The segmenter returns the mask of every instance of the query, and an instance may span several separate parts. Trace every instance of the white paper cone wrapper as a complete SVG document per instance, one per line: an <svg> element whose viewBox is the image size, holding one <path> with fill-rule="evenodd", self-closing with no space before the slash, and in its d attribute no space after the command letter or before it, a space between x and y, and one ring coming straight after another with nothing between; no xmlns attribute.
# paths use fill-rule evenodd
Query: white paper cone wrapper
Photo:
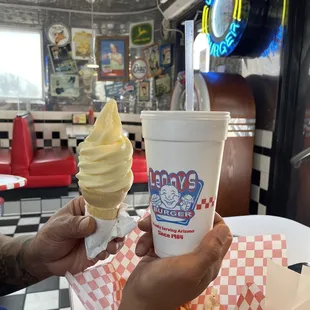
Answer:
<svg viewBox="0 0 310 310"><path fill-rule="evenodd" d="M122 203L118 218L114 220L105 220L94 218L96 222L97 228L95 233L89 237L85 238L85 243L86 251L88 259L94 259L99 254L107 249L108 243L116 238L123 238L136 228L137 223L126 211L127 205ZM89 215L87 208L87 203L86 206L86 215Z"/></svg>

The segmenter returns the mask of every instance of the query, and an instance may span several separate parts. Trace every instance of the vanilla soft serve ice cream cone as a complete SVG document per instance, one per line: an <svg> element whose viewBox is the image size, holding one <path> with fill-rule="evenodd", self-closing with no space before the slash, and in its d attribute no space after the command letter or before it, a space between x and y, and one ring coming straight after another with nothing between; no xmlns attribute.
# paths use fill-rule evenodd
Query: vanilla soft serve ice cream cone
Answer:
<svg viewBox="0 0 310 310"><path fill-rule="evenodd" d="M79 180L79 185L87 205L87 210L89 214L97 218L107 220L113 220L117 218L119 213L120 205L126 196L133 183L132 162L133 149L130 140L123 134L121 120L118 111L116 100L111 100L105 106L101 112L94 126L86 140L80 144L79 167L79 173L76 175Z"/></svg>

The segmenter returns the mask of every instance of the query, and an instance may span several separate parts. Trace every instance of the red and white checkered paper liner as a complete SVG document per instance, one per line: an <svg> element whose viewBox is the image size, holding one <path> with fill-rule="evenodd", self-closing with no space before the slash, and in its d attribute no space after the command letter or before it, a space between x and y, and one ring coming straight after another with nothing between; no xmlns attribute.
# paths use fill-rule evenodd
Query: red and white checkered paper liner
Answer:
<svg viewBox="0 0 310 310"><path fill-rule="evenodd" d="M0 174L0 191L4 191L14 189L23 187L27 184L27 180L25 178L17 176L10 175L6 175Z"/></svg>
<svg viewBox="0 0 310 310"><path fill-rule="evenodd" d="M206 300L206 296L210 293L212 287L216 288L219 294L221 305L227 307L228 310L236 308L238 297L242 292L242 288L247 283L256 283L260 290L264 291L266 283L267 263L267 259L271 257L278 265L287 266L286 242L284 236L280 235L266 236L243 237L235 238L231 247L224 260L219 275L216 279L210 286L207 291L195 300L191 302L191 310L197 310L202 309ZM120 253L115 256L111 262L106 265L92 268L75 276L67 273L67 278L76 293L86 309L91 310L103 309L112 310L118 309L121 298L122 289L126 281L140 260L135 254L135 248L137 241L142 233L137 227L128 237L125 244Z"/></svg>
<svg viewBox="0 0 310 310"><path fill-rule="evenodd" d="M262 310L264 309L265 297L261 290L260 290L256 284L252 283L247 283L242 289L241 294L238 300L237 305L235 310Z"/></svg>

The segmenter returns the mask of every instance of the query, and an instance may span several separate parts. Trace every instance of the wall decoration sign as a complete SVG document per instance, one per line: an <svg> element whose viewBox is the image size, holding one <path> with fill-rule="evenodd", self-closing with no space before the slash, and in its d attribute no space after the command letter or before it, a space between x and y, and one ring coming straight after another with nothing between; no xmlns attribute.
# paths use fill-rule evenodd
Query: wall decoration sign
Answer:
<svg viewBox="0 0 310 310"><path fill-rule="evenodd" d="M78 97L79 95L79 76L77 75L70 75L52 74L51 77L50 87L51 89L51 96L60 97Z"/></svg>
<svg viewBox="0 0 310 310"><path fill-rule="evenodd" d="M91 55L92 49L92 30L90 29L74 28L72 28L72 55L73 59L82 60L89 60Z"/></svg>
<svg viewBox="0 0 310 310"><path fill-rule="evenodd" d="M142 101L150 101L150 81L141 81L139 84L139 100Z"/></svg>
<svg viewBox="0 0 310 310"><path fill-rule="evenodd" d="M147 76L148 68L147 62L143 59L142 58L138 58L132 62L131 68L131 72L134 79L138 80L142 80Z"/></svg>
<svg viewBox="0 0 310 310"><path fill-rule="evenodd" d="M165 75L156 79L155 80L155 90L156 96L160 96L164 94L169 93L171 90L171 78L169 74L165 74Z"/></svg>
<svg viewBox="0 0 310 310"><path fill-rule="evenodd" d="M160 65L160 60L159 45L157 44L155 44L143 50L144 54L144 58L146 59L148 66L148 76L151 77L155 77L159 75L162 71Z"/></svg>
<svg viewBox="0 0 310 310"><path fill-rule="evenodd" d="M92 92L92 87L94 79L95 81L96 75L96 71L93 69L89 68L86 66L83 66L79 72L80 77L81 76L84 86L84 92L88 94Z"/></svg>
<svg viewBox="0 0 310 310"><path fill-rule="evenodd" d="M147 21L143 22L135 23L130 24L130 48L137 48L144 47L150 45L154 43L154 22L152 19L151 21Z"/></svg>
<svg viewBox="0 0 310 310"><path fill-rule="evenodd" d="M70 39L70 32L68 28L68 27L63 24L59 23L57 23L50 26L47 31L47 36L50 43L54 45L63 46L69 43Z"/></svg>
<svg viewBox="0 0 310 310"><path fill-rule="evenodd" d="M63 46L52 45L48 45L48 48L51 61L53 69L55 73L73 73L77 72L77 68L76 63L72 58L72 54L71 45L69 42L67 45Z"/></svg>
<svg viewBox="0 0 310 310"><path fill-rule="evenodd" d="M224 57L230 55L248 57L259 57L268 46L274 37L274 33L273 29L281 24L283 7L283 0L277 1L271 5L269 2L256 0L205 0L206 5L203 10L202 27L203 33L206 33L209 43L211 55L217 57Z"/></svg>
<svg viewBox="0 0 310 310"><path fill-rule="evenodd" d="M203 31L207 33L208 40L209 42L211 55L217 57L228 56L233 52L240 40L246 26L246 21L241 18L247 16L242 16L242 10L245 1L241 0L206 0L206 5L204 9L203 19L202 23L204 28Z"/></svg>
<svg viewBox="0 0 310 310"><path fill-rule="evenodd" d="M115 82L111 84L109 84L105 83L105 87L104 85L105 91L105 96L111 98L119 98L123 89L124 85L124 83L122 82Z"/></svg>
<svg viewBox="0 0 310 310"><path fill-rule="evenodd" d="M168 67L172 65L172 49L170 44L168 44L160 47L160 63L161 67Z"/></svg>
<svg viewBox="0 0 310 310"><path fill-rule="evenodd" d="M74 113L72 116L72 124L81 125L81 124L86 125L87 123L87 117L86 113Z"/></svg>
<svg viewBox="0 0 310 310"><path fill-rule="evenodd" d="M129 82L125 83L123 89L121 91L121 95L124 96L129 96L127 95L135 96L136 94L136 84L137 83L129 81L131 82Z"/></svg>
<svg viewBox="0 0 310 310"><path fill-rule="evenodd" d="M97 38L97 60L99 63L99 72L98 79L102 81L120 81L124 82L128 81L129 77L129 56L128 45L129 41L128 37L110 37L102 36Z"/></svg>

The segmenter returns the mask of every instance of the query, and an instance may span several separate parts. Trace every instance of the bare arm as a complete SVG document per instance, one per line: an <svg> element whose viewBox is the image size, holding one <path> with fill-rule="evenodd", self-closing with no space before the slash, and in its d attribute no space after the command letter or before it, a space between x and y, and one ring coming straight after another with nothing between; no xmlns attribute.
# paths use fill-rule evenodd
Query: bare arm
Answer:
<svg viewBox="0 0 310 310"><path fill-rule="evenodd" d="M27 237L12 238L0 235L0 296L6 295L34 284L44 279L49 276L46 272L43 272L38 259L37 260L31 249L31 245L33 238Z"/></svg>

